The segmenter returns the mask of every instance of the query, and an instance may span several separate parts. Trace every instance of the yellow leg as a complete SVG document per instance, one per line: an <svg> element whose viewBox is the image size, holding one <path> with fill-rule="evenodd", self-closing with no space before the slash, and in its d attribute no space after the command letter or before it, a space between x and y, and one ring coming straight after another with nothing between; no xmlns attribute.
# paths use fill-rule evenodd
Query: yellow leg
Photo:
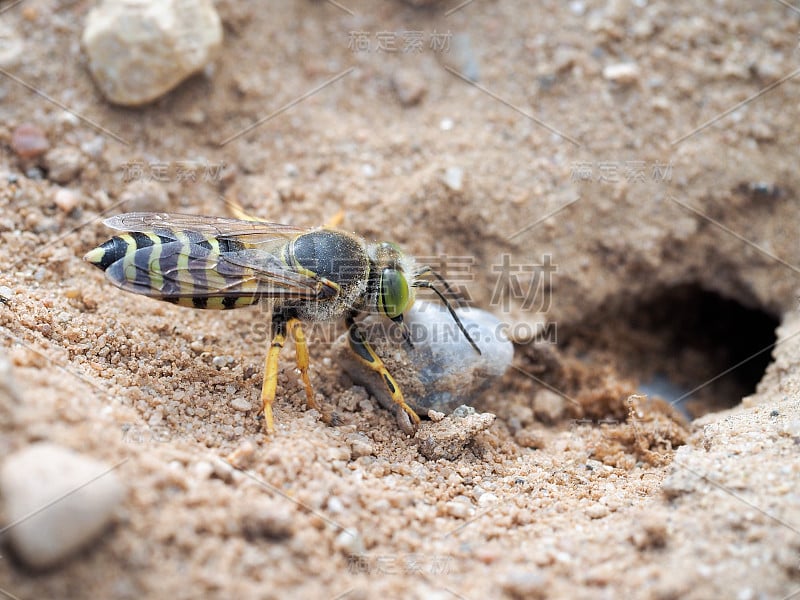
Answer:
<svg viewBox="0 0 800 600"><path fill-rule="evenodd" d="M330 228L338 228L344 220L344 210L340 209L325 225L325 227Z"/></svg>
<svg viewBox="0 0 800 600"><path fill-rule="evenodd" d="M229 210L233 217L239 219L249 221L258 221L262 220L248 214L243 208L239 202L234 198L235 194L228 194L225 200Z"/></svg>
<svg viewBox="0 0 800 600"><path fill-rule="evenodd" d="M347 323L349 330L349 345L361 362L366 366L380 375L389 392L392 401L408 414L413 424L417 425L421 422L419 417L405 401L399 386L382 361L368 342L352 318L348 318Z"/></svg>
<svg viewBox="0 0 800 600"><path fill-rule="evenodd" d="M288 329L293 337L295 342L296 350L296 360L297 366L300 371L306 392L307 404L310 409L319 409L315 400L313 388L310 381L308 373L309 362L309 354L305 336L302 327L301 321L297 318L293 318L288 321Z"/></svg>
<svg viewBox="0 0 800 600"><path fill-rule="evenodd" d="M276 394L278 373L278 359L280 351L284 345L286 337L286 325L285 321L275 320L273 323L273 337L265 361L265 368L261 394L262 406L265 422L265 429L267 433L274 433L274 425L272 407Z"/></svg>
<svg viewBox="0 0 800 600"><path fill-rule="evenodd" d="M224 200L227 205L231 215L235 218L248 221L261 221L264 220L253 216L246 212L239 202L235 197L235 193L229 193ZM344 219L344 210L340 209L326 224L325 227L330 228L336 228L340 226Z"/></svg>

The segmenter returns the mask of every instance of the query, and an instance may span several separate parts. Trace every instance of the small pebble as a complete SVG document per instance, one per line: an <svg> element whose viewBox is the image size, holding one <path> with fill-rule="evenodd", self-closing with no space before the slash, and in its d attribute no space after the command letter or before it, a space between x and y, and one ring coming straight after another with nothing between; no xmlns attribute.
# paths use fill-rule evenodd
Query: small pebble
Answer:
<svg viewBox="0 0 800 600"><path fill-rule="evenodd" d="M421 75L419 71L415 69L400 69L393 74L392 83L401 105L408 107L419 104L427 92L427 85L425 80Z"/></svg>
<svg viewBox="0 0 800 600"><path fill-rule="evenodd" d="M336 514L340 514L344 512L345 508L340 498L336 496L332 496L328 498L326 503L327 509L330 512Z"/></svg>
<svg viewBox="0 0 800 600"><path fill-rule="evenodd" d="M17 155L23 159L28 159L37 157L45 153L49 148L49 143L45 133L37 126L29 123L25 123L20 125L13 131L11 143L12 148Z"/></svg>
<svg viewBox="0 0 800 600"><path fill-rule="evenodd" d="M105 0L89 12L82 38L83 46L88 56L89 69L99 88L109 101L126 106L138 106L154 100L172 89L191 75L204 69L221 45L223 32L219 16L210 0L197 0L190 2L179 0L138 0L134 2L121 2L117 0Z"/></svg>
<svg viewBox="0 0 800 600"><path fill-rule="evenodd" d="M626 85L634 83L639 80L640 74L640 68L634 63L618 63L620 64L608 65L603 70L603 77L608 80L617 83Z"/></svg>
<svg viewBox="0 0 800 600"><path fill-rule="evenodd" d="M351 451L349 447L339 446L332 446L328 448L326 453L328 460L333 461L344 461L346 462L350 460L352 455Z"/></svg>
<svg viewBox="0 0 800 600"><path fill-rule="evenodd" d="M569 8L572 13L577 16L583 16L585 12L586 8L584 2L580 0L574 0L569 3Z"/></svg>
<svg viewBox="0 0 800 600"><path fill-rule="evenodd" d="M74 210L79 204L79 195L74 191L64 188L59 188L55 193L53 199L54 203L60 210L66 214L68 214Z"/></svg>
<svg viewBox="0 0 800 600"><path fill-rule="evenodd" d="M251 411L252 407L251 403L247 400L241 397L237 397L230 401L231 407L238 411L245 412Z"/></svg>
<svg viewBox="0 0 800 600"><path fill-rule="evenodd" d="M536 571L515 571L510 573L502 582L502 589L508 596L515 600L538 600L546 598L550 596L547 578L542 575L537 569Z"/></svg>
<svg viewBox="0 0 800 600"><path fill-rule="evenodd" d="M427 415L429 419L434 422L438 422L442 421L445 417L445 413L439 412L433 409L430 409Z"/></svg>
<svg viewBox="0 0 800 600"><path fill-rule="evenodd" d="M227 460L233 467L241 469L247 467L255 457L256 447L250 440L246 439L240 443L236 449L227 456Z"/></svg>
<svg viewBox="0 0 800 600"><path fill-rule="evenodd" d="M478 505L483 508L490 506L494 504L498 501L498 497L494 494L490 492L481 494L478 498Z"/></svg>
<svg viewBox="0 0 800 600"><path fill-rule="evenodd" d="M84 158L82 153L79 149L68 146L62 146L51 149L45 154L44 161L44 165L47 170L47 175L48 179L57 183L64 184L69 182L76 178L83 168L84 164Z"/></svg>
<svg viewBox="0 0 800 600"><path fill-rule="evenodd" d="M609 509L604 505L599 503L595 503L587 508L585 512L588 517L592 519L599 519L604 517L609 514Z"/></svg>
<svg viewBox="0 0 800 600"><path fill-rule="evenodd" d="M94 138L82 143L80 147L82 152L93 158L100 158L105 147L105 139L101 136L95 136Z"/></svg>
<svg viewBox="0 0 800 600"><path fill-rule="evenodd" d="M558 422L562 417L566 408L565 403L565 399L560 395L548 389L542 389L537 392L534 398L533 405L533 410L536 418L545 423L550 424Z"/></svg>
<svg viewBox="0 0 800 600"><path fill-rule="evenodd" d="M424 424L416 433L419 452L429 460L436 460L440 459L455 460L463 454L465 448L479 433L488 429L494 423L495 415L488 413L477 413L469 407L471 414L464 416L457 414L459 407L453 413L437 423Z"/></svg>
<svg viewBox="0 0 800 600"><path fill-rule="evenodd" d="M464 171L459 167L448 167L445 172L443 179L443 181L448 188L453 191L461 191L463 186L463 181Z"/></svg>
<svg viewBox="0 0 800 600"><path fill-rule="evenodd" d="M8 533L12 546L20 559L32 568L41 569L53 566L74 554L98 536L110 521L114 511L123 499L125 491L116 473L106 464L68 449L48 443L37 443L8 456L0 469L0 490L5 502L6 523L19 522L11 527Z"/></svg>
<svg viewBox="0 0 800 600"><path fill-rule="evenodd" d="M464 519L471 517L475 511L473 507L468 502L454 500L446 503L445 506L445 510L448 515L455 518Z"/></svg>
<svg viewBox="0 0 800 600"><path fill-rule="evenodd" d="M233 357L224 355L216 356L212 358L212 364L215 368L220 369L233 363L234 361Z"/></svg>
<svg viewBox="0 0 800 600"><path fill-rule="evenodd" d="M352 459L356 459L360 457L374 455L375 453L375 449L371 440L365 435L361 433L355 433L347 436L346 440L350 447Z"/></svg>
<svg viewBox="0 0 800 600"><path fill-rule="evenodd" d="M353 528L348 528L341 531L334 540L334 546L337 550L341 551L350 556L355 556L364 554L365 550L363 539L357 529Z"/></svg>
<svg viewBox="0 0 800 600"><path fill-rule="evenodd" d="M129 183L120 196L120 201L125 210L131 212L159 212L167 209L169 202L169 198L167 190L161 185L154 181L135 180Z"/></svg>

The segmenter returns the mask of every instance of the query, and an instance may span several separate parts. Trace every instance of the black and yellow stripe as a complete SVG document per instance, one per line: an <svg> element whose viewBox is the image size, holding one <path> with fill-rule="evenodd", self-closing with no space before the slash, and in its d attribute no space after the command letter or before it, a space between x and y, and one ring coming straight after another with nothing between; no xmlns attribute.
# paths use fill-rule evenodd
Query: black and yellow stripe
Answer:
<svg viewBox="0 0 800 600"><path fill-rule="evenodd" d="M216 269L221 255L242 251L246 246L241 242L228 238L220 239L190 230L169 229L161 231L120 233L86 254L85 260L104 270L112 281L124 289L183 306L206 309L229 309L256 304L260 299L256 280L247 268L228 265L224 275ZM236 285L237 293L220 293L232 285Z"/></svg>

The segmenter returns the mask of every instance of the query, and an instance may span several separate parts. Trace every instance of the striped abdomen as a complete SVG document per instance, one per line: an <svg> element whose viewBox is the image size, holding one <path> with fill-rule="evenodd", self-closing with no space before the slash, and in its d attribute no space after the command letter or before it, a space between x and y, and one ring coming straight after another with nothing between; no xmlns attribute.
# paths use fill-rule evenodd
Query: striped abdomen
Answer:
<svg viewBox="0 0 800 600"><path fill-rule="evenodd" d="M250 268L220 259L226 256L234 256L245 249L245 245L235 240L202 235L196 231L166 230L124 233L110 239L87 254L84 259L105 271L109 280L122 289L188 307L215 309L227 309L250 305L258 302L260 298L258 282Z"/></svg>

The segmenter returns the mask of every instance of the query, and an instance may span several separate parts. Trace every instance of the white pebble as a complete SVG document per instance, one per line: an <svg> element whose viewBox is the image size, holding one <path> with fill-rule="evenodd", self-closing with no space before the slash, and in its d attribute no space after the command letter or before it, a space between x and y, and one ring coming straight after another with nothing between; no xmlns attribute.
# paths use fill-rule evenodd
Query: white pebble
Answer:
<svg viewBox="0 0 800 600"><path fill-rule="evenodd" d="M212 360L212 364L215 368L220 369L233 363L234 361L233 357L225 355L218 356L214 356Z"/></svg>
<svg viewBox="0 0 800 600"><path fill-rule="evenodd" d="M622 84L630 84L638 81L640 74L640 68L634 63L618 63L620 64L608 65L603 70L603 77L608 80Z"/></svg>
<svg viewBox="0 0 800 600"><path fill-rule="evenodd" d="M582 16L585 12L586 8L584 2L578 0L574 0L569 3L570 10L574 15L578 16Z"/></svg>
<svg viewBox="0 0 800 600"><path fill-rule="evenodd" d="M73 211L79 205L79 197L77 193L71 190L64 188L59 188L54 195L54 204L63 212L67 214Z"/></svg>
<svg viewBox="0 0 800 600"><path fill-rule="evenodd" d="M100 158L105 146L105 139L101 136L95 136L95 137L81 144L81 151L94 158Z"/></svg>
<svg viewBox="0 0 800 600"><path fill-rule="evenodd" d="M448 167L445 172L443 180L446 186L453 191L460 191L463 186L463 178L464 174L463 169L456 167Z"/></svg>
<svg viewBox="0 0 800 600"><path fill-rule="evenodd" d="M230 403L232 407L236 410L243 412L247 412L251 410L252 406L250 402L243 398L238 397L232 399Z"/></svg>
<svg viewBox="0 0 800 600"><path fill-rule="evenodd" d="M81 151L75 147L67 146L61 146L52 149L47 152L44 158L44 164L48 171L48 179L54 182L63 184L71 181L76 178L83 168L84 159Z"/></svg>
<svg viewBox="0 0 800 600"><path fill-rule="evenodd" d="M498 498L496 495L490 492L481 494L478 498L478 505L483 508L483 507L487 507L492 505L497 502Z"/></svg>
<svg viewBox="0 0 800 600"><path fill-rule="evenodd" d="M348 528L341 531L334 541L334 546L337 550L342 551L349 555L353 556L363 554L365 551L363 539L357 529L353 528Z"/></svg>
<svg viewBox="0 0 800 600"><path fill-rule="evenodd" d="M332 513L337 514L341 514L344 510L344 506L341 500L336 496L331 496L327 501L327 509Z"/></svg>
<svg viewBox="0 0 800 600"><path fill-rule="evenodd" d="M455 518L465 519L471 517L474 513L474 509L466 502L458 501L450 501L445 504L445 509L447 514Z"/></svg>
<svg viewBox="0 0 800 600"><path fill-rule="evenodd" d="M110 520L114 510L124 498L124 489L116 473L109 470L109 465L62 447L47 443L37 443L13 454L6 459L0 471L0 490L4 498L9 539L18 556L31 567L40 569L52 566L68 557L99 535Z"/></svg>
<svg viewBox="0 0 800 600"><path fill-rule="evenodd" d="M82 40L89 59L89 68L102 93L113 103L128 106L136 106L152 101L172 89L191 75L203 69L222 43L222 24L211 0L139 0L132 2L117 0L105 0L89 13Z"/></svg>
<svg viewBox="0 0 800 600"><path fill-rule="evenodd" d="M609 514L609 509L604 505L599 503L595 503L587 508L585 512L588 517L592 519L599 519L604 517Z"/></svg>

